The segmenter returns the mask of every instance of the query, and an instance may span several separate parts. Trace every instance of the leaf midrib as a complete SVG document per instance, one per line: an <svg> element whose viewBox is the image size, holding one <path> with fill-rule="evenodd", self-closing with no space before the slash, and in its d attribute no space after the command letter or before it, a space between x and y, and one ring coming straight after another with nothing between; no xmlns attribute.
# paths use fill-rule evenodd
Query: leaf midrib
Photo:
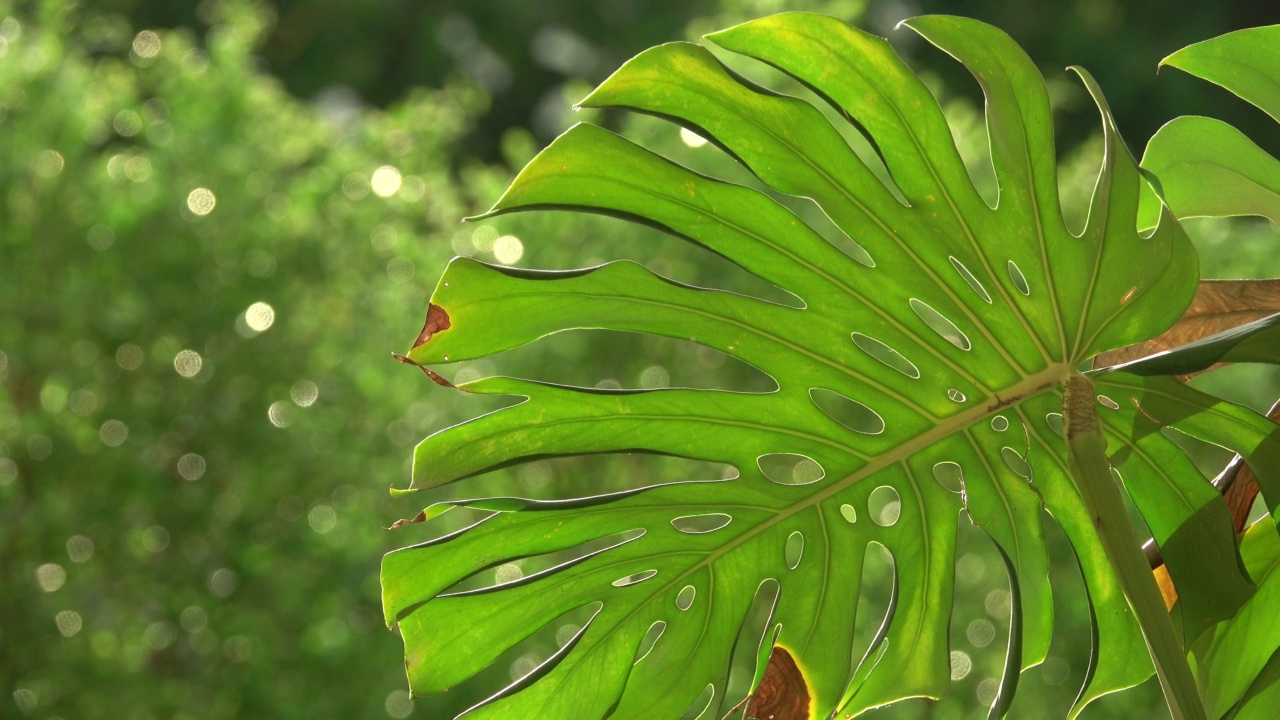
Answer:
<svg viewBox="0 0 1280 720"><path fill-rule="evenodd" d="M905 461L919 451L965 429L996 412L1047 391L1064 382L1072 369L1065 365L1054 365L1008 388L1005 393L1013 392L1007 399L990 406L977 406L951 417L917 436L872 459L868 464L824 489L780 510L771 518L747 530L723 546L708 553L705 558L669 580L619 619L595 642L581 652L569 655L578 663L584 660L641 610L690 576L758 535L798 513L820 503L877 472L894 464ZM925 542L928 543L928 533L924 532Z"/></svg>

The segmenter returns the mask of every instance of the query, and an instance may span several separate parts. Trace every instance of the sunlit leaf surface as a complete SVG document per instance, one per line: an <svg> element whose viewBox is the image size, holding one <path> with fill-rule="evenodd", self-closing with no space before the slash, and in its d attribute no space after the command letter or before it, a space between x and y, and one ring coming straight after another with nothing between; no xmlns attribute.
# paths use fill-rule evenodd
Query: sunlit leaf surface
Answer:
<svg viewBox="0 0 1280 720"><path fill-rule="evenodd" d="M767 373L778 384L773 392L585 389L498 376L458 384L462 392L520 398L518 404L428 437L416 449L412 487L429 507L455 482L506 465L566 454L644 452L731 465L737 472L607 497L556 501L485 497L451 502L500 511L462 531L387 555L382 571L386 619L404 634L409 680L416 695L446 692L534 633L578 618L556 655L467 717L616 718L720 717L738 706L762 679L774 644L795 662L787 684L805 688L812 717L849 716L909 696L939 697L951 682L948 642L957 524L971 521L986 532L1008 562L1013 602L1007 674L993 712L1004 713L1020 670L1045 660L1053 623L1042 508L1056 518L1077 552L1094 615L1098 647L1074 713L1100 695L1141 682L1153 672L1143 640L1066 470L1061 432L1061 381L1096 353L1149 339L1174 324L1192 298L1198 278L1192 247L1170 215L1146 238L1136 232L1140 177L1091 78L1078 71L1102 111L1105 153L1087 224L1079 237L1066 230L1059 206L1049 100L1040 73L1008 36L982 23L949 17L920 17L906 25L966 65L986 92L992 159L1000 188L998 207L989 207L974 188L935 99L884 41L826 17L796 13L771 17L708 36L719 47L762 61L803 82L852 122L838 129L812 103L759 88L726 69L707 49L683 42L659 46L633 58L583 102L584 107L621 107L669 119L716 143L776 193L811 198L856 245L838 248L764 192L697 174L596 126L574 126L527 165L490 213L559 208L612 215L654 226L711 250L799 299L792 305L675 283L628 261L568 273L520 270L455 259L434 292L426 329L406 357L424 366L488 356L561 331L598 328L662 335L714 348ZM1266 422L1242 409L1118 372L1100 379L1100 408L1119 472L1168 554L1175 583L1186 568L1212 567L1225 593L1194 608L1214 620L1233 613L1247 595L1225 504L1159 430L1166 423L1251 456L1264 454ZM874 140L893 186L889 187L851 150L842 133L857 128ZM887 575L887 598L871 616L856 616L860 598L886 589L876 576Z"/></svg>
<svg viewBox="0 0 1280 720"><path fill-rule="evenodd" d="M1168 123L1150 140L1142 161L1142 168L1157 177L1163 198L1179 217L1258 215L1280 223L1280 162L1231 125L1209 117L1183 116ZM1219 85L1245 99L1280 122L1280 25L1245 29L1188 46L1164 59L1161 64L1171 66ZM1160 201L1150 189L1143 193L1141 215L1143 227L1154 225L1160 212Z"/></svg>

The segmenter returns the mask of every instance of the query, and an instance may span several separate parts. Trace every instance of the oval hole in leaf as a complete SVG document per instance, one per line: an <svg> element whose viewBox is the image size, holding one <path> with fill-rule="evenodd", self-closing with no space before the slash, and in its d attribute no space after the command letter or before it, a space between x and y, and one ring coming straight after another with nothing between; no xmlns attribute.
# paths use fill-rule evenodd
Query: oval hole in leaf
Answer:
<svg viewBox="0 0 1280 720"><path fill-rule="evenodd" d="M1059 413L1054 412L1046 414L1046 423L1052 431L1061 437L1064 437L1063 424L1063 416Z"/></svg>
<svg viewBox="0 0 1280 720"><path fill-rule="evenodd" d="M664 632L667 626L667 622L659 620L652 624L639 644L633 664L638 663L648 655Z"/></svg>
<svg viewBox="0 0 1280 720"><path fill-rule="evenodd" d="M555 384L604 389L642 389L651 386L654 373L644 376L647 369L659 367L664 369L667 383L672 386L756 393L771 392L777 388L776 379L752 365L718 348L709 347L689 338L672 338L627 331L583 328L553 333L526 344L490 356L475 366L483 375L536 372L536 380ZM596 351L608 359L606 363L584 363L576 360Z"/></svg>
<svg viewBox="0 0 1280 720"><path fill-rule="evenodd" d="M901 510L901 501L897 490L889 486L881 486L874 489L868 497L868 513L873 522L882 527L891 527L898 521Z"/></svg>
<svg viewBox="0 0 1280 720"><path fill-rule="evenodd" d="M1116 401L1104 395L1098 395L1097 399L1100 404L1112 410L1118 410L1120 406Z"/></svg>
<svg viewBox="0 0 1280 720"><path fill-rule="evenodd" d="M972 346L966 335L950 320L926 303L915 298L911 298L909 302L913 310L933 331L959 349L965 351L970 350Z"/></svg>
<svg viewBox="0 0 1280 720"><path fill-rule="evenodd" d="M788 536L784 549L784 554L787 565L789 569L794 570L797 568L803 555L805 540L803 533L799 531L794 531Z"/></svg>
<svg viewBox="0 0 1280 720"><path fill-rule="evenodd" d="M892 620L897 600L897 576L896 559L888 548L873 540L866 548L857 606L852 657L861 657L858 674L865 676L865 671L875 663Z"/></svg>
<svg viewBox="0 0 1280 720"><path fill-rule="evenodd" d="M813 388L808 392L812 400L824 414L854 432L872 435L883 433L885 427L884 419L870 408L837 392L823 388Z"/></svg>
<svg viewBox="0 0 1280 720"><path fill-rule="evenodd" d="M655 569L650 569L626 576L612 582L612 585L619 588L637 584L655 577L659 572Z"/></svg>
<svg viewBox="0 0 1280 720"><path fill-rule="evenodd" d="M690 534L701 534L716 531L728 525L734 519L730 515L723 513L709 513L703 514L677 517L670 522L679 532Z"/></svg>
<svg viewBox="0 0 1280 720"><path fill-rule="evenodd" d="M708 684L681 715L679 720L697 720L702 717L710 705L714 697L715 692L715 688L713 684L709 683Z"/></svg>
<svg viewBox="0 0 1280 720"><path fill-rule="evenodd" d="M548 623L524 640L514 645L493 661L492 667L509 667L511 683L486 698L485 703L509 696L528 687L552 671L573 648L582 637L603 606L602 602L596 601L568 611ZM462 686L477 689L481 687L469 681ZM558 635L564 642L557 640ZM559 649L550 651L554 646Z"/></svg>
<svg viewBox="0 0 1280 720"><path fill-rule="evenodd" d="M727 480L737 477L737 470L729 464L642 452L631 452L543 458L501 468L462 479L451 485L458 497L490 497L504 495L538 501L589 501L604 495L661 485L701 481ZM607 477L612 480L607 494L603 492L597 478Z"/></svg>
<svg viewBox="0 0 1280 720"><path fill-rule="evenodd" d="M593 556L628 543L646 534L646 530L637 528L593 540L567 549L496 563L467 577L440 593L440 597L481 593L519 584L524 584L542 576L559 571Z"/></svg>
<svg viewBox="0 0 1280 720"><path fill-rule="evenodd" d="M963 469L958 463L951 461L943 461L933 465L933 475L936 481L946 490L957 493L961 492L963 488Z"/></svg>
<svg viewBox="0 0 1280 720"><path fill-rule="evenodd" d="M998 415L993 417L990 424L992 429L997 432L1005 432L1009 427L1009 421L1004 415Z"/></svg>
<svg viewBox="0 0 1280 720"><path fill-rule="evenodd" d="M947 392L948 398L952 401L958 403L963 403L967 399L964 393L955 388L950 388Z"/></svg>
<svg viewBox="0 0 1280 720"><path fill-rule="evenodd" d="M855 508L851 505L846 503L840 506L840 513L845 520L850 523L856 523L857 519L857 513Z"/></svg>
<svg viewBox="0 0 1280 720"><path fill-rule="evenodd" d="M878 361L913 379L920 379L920 373L917 367L897 351L880 341L858 332L854 332L851 336L853 341L859 348Z"/></svg>
<svg viewBox="0 0 1280 720"><path fill-rule="evenodd" d="M692 585L686 585L681 589L676 598L675 604L678 609L682 611L687 611L692 605L696 596L696 588Z"/></svg>
<svg viewBox="0 0 1280 720"><path fill-rule="evenodd" d="M734 652L730 663L729 678L725 685L724 697L728 706L736 706L745 700L751 691L756 677L758 664L766 639L773 646L769 624L772 618L780 590L780 584L776 579L767 578L760 583L734 644Z"/></svg>
<svg viewBox="0 0 1280 720"><path fill-rule="evenodd" d="M957 271L966 282L986 303L991 304L992 300L985 288L963 263L953 256L948 258Z"/></svg>
<svg viewBox="0 0 1280 720"><path fill-rule="evenodd" d="M1015 287L1025 296L1030 296L1030 290L1028 282L1020 269L1013 260L1009 260L1007 266L1009 276Z"/></svg>
<svg viewBox="0 0 1280 720"><path fill-rule="evenodd" d="M1004 462L1009 469L1016 474L1024 478L1031 479L1031 470L1025 458L1012 448L1006 446L1001 449L1001 456Z"/></svg>
<svg viewBox="0 0 1280 720"><path fill-rule="evenodd" d="M825 476L825 471L820 464L807 456L790 453L773 453L758 457L757 463L761 471L769 480L782 485L804 485L819 481Z"/></svg>

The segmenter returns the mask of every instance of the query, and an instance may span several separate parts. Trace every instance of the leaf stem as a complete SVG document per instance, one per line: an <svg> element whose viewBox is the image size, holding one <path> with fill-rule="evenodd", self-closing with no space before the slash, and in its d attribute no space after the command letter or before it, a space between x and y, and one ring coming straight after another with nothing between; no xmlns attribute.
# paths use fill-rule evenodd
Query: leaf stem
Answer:
<svg viewBox="0 0 1280 720"><path fill-rule="evenodd" d="M1069 463L1077 488L1090 513L1107 556L1142 630L1173 720L1208 720L1192 673L1149 565L1141 549L1141 543L1126 510L1123 498L1113 478L1096 409L1096 393L1092 381L1078 373L1074 373L1066 380L1064 396L1064 428L1067 439Z"/></svg>

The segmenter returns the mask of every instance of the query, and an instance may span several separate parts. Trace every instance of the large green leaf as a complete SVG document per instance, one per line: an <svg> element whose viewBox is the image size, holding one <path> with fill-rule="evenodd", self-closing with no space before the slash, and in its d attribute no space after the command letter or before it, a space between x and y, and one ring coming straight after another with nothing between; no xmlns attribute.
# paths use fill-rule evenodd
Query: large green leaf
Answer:
<svg viewBox="0 0 1280 720"><path fill-rule="evenodd" d="M1164 200L1179 217L1258 215L1280 223L1280 161L1265 152L1232 126L1211 118L1183 116L1163 126L1149 142L1141 166L1156 176ZM1237 31L1186 47L1163 60L1161 64L1175 67L1219 85L1250 102L1280 121L1280 24ZM1141 215L1143 226L1154 226L1160 213L1160 199L1149 189L1143 194Z"/></svg>
<svg viewBox="0 0 1280 720"><path fill-rule="evenodd" d="M1241 707L1237 717L1271 717L1275 712L1273 687L1277 679L1274 657L1280 649L1280 624L1275 622L1275 610L1280 601L1280 573L1274 572L1280 565L1280 536L1271 517L1266 517L1251 526L1242 539L1241 554L1251 576L1258 585L1258 591L1233 619L1219 625L1191 647L1191 659L1197 671L1206 706L1212 718L1223 717L1233 706Z"/></svg>
<svg viewBox="0 0 1280 720"><path fill-rule="evenodd" d="M728 353L775 378L777 390L759 394L683 389L643 391L583 389L496 376L458 385L463 392L521 397L520 403L430 436L416 449L412 486L432 503L465 504L502 511L468 529L387 555L382 569L386 618L404 634L410 684L417 695L443 692L482 670L519 641L577 610L590 620L538 673L469 713L468 717L626 718L722 717L744 698L774 642L788 650L805 676L813 717L853 714L903 698L940 696L949 685L948 634L957 525L962 513L988 534L1008 561L1014 605L1007 677L993 712L1006 709L1019 670L1045 659L1053 622L1041 507L1062 526L1079 559L1095 620L1096 649L1075 713L1094 697L1141 682L1153 672L1140 632L1071 479L1059 430L1063 380L1091 355L1158 335L1183 313L1198 281L1193 250L1169 214L1146 238L1135 231L1140 178L1093 81L1079 72L1102 112L1105 152L1087 224L1079 237L1066 230L1059 206L1048 95L1035 66L1005 34L981 23L952 17L922 17L906 25L963 63L982 84L1000 197L991 209L974 189L937 102L885 41L823 16L793 12L756 21L709 36L720 47L771 64L810 87L852 122L839 129L809 102L761 89L729 71L706 49L680 42L653 48L630 61L583 102L667 117L714 141L775 192L811 198L859 247L843 253L766 193L693 173L603 129L581 124L560 137L521 172L491 214L551 208L601 213L650 224L708 249L799 298L801 308L676 283L626 261L573 272L516 271L458 258L446 269L409 360L424 366L483 357L565 330L600 328L674 337ZM1123 403L1103 414L1118 469L1177 570L1210 566L1227 593L1192 606L1215 620L1231 615L1248 594L1224 505L1158 430L1163 422L1250 456L1274 441L1258 416L1116 372L1106 377ZM452 483L505 465L551 456L632 451L731 464L738 474L727 480L664 485L641 492L558 502L443 495ZM856 618L865 567L892 556L892 598L885 617ZM482 588L455 589L459 582L522 558L541 563L539 571ZM842 133L867 132L896 186L890 189L852 152ZM855 626L881 623L870 645L855 642ZM1168 392L1169 420L1149 410Z"/></svg>

